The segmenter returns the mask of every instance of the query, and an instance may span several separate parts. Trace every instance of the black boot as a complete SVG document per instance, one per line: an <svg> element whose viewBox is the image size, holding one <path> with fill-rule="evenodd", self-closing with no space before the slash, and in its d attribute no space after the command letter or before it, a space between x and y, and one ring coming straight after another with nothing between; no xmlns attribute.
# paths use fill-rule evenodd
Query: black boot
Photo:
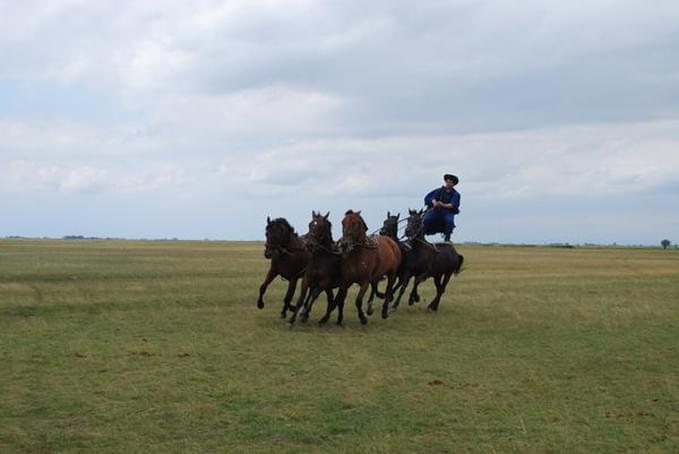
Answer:
<svg viewBox="0 0 679 454"><path fill-rule="evenodd" d="M450 239L451 235L452 234L449 233L445 234L444 239L445 242L450 242Z"/></svg>

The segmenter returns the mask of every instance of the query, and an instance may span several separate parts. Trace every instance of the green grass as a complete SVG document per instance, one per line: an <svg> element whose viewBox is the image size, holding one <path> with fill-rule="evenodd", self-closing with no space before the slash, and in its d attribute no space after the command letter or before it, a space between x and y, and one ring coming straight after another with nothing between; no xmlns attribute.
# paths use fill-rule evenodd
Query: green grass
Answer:
<svg viewBox="0 0 679 454"><path fill-rule="evenodd" d="M449 287L437 316L425 313L423 303L410 307L405 304L387 321L374 315L366 327L360 325L352 302L345 307L345 328L298 324L292 332L277 318L286 285L277 279L268 290L265 310L256 310L257 290L268 266L260 243L0 240L0 452L274 452L677 452L679 448L679 252L670 250L459 247L465 258L465 270ZM425 301L434 295L430 281L420 288ZM314 311L313 322L321 316L325 303L322 297Z"/></svg>

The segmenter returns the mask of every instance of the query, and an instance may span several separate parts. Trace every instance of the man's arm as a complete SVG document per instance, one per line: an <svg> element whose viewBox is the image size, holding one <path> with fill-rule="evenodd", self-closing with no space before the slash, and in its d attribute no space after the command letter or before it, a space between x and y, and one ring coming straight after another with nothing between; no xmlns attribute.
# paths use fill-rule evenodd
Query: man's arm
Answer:
<svg viewBox="0 0 679 454"><path fill-rule="evenodd" d="M454 193L453 193L449 203L441 203L438 205L444 208L452 210L455 214L459 214L460 194L456 192Z"/></svg>
<svg viewBox="0 0 679 454"><path fill-rule="evenodd" d="M450 207L455 214L459 213L460 200L461 198L459 193L455 191L449 203Z"/></svg>
<svg viewBox="0 0 679 454"><path fill-rule="evenodd" d="M425 205L430 208L434 207L434 203L439 193L440 189L440 188L432 191L425 196L424 201Z"/></svg>

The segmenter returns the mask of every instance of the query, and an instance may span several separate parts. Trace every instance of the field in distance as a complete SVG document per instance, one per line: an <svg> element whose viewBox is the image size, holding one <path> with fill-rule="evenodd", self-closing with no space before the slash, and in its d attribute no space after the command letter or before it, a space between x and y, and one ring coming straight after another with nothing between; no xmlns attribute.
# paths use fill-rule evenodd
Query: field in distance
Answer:
<svg viewBox="0 0 679 454"><path fill-rule="evenodd" d="M655 249L458 246L465 259L464 272L452 280L436 316L423 311L434 292L430 281L420 286L423 302L409 307L406 300L388 320L381 320L378 310L366 327L359 324L351 291L345 310L345 328L315 325L325 309L325 296L320 297L309 322L290 331L278 317L286 284L277 279L268 289L264 311L256 309L257 290L269 265L258 242L0 240L0 452L443 452L501 452L592 451L677 452L679 444L679 251Z"/></svg>

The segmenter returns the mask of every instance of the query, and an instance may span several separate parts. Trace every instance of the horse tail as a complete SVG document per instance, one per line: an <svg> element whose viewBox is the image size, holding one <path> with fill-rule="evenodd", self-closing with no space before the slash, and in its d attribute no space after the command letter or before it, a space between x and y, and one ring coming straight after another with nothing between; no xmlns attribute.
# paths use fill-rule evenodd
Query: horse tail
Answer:
<svg viewBox="0 0 679 454"><path fill-rule="evenodd" d="M454 272L455 275L460 274L462 270L462 266L464 261L464 257L462 254L458 254L459 260L455 269Z"/></svg>

